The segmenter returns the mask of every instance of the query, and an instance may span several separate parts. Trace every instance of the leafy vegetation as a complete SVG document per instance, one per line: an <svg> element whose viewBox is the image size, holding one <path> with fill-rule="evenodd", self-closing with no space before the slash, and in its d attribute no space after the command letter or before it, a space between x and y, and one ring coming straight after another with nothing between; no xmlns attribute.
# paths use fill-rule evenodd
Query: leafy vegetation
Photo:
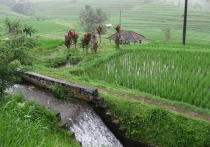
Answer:
<svg viewBox="0 0 210 147"><path fill-rule="evenodd" d="M40 65L33 70L42 73L61 79L69 81L75 80L86 85L93 85L109 89L118 93L129 91L129 88L136 92L138 91L148 93L154 92L158 89L162 89L163 94L170 94L169 97L165 97L159 95L160 99L166 98L170 101L171 105L177 105L186 107L187 110L189 106L179 103L175 104L175 101L187 103L185 100L191 100L192 96L190 92L193 88L195 83L194 79L190 80L188 79L191 78L199 79L198 76L202 79L209 78L204 76L203 78L198 70L195 62L199 62L200 69L209 69L205 67L208 62L204 57L208 56L209 50L208 44L193 44L185 47L175 43L161 43L159 42L140 45L130 45L128 49L124 49L128 47L123 45L121 50L115 50L115 46L110 45L108 46L113 48L107 52L105 51L98 54L91 54L83 59L76 67L53 69L46 68L42 70ZM99 93L105 98L105 102L108 103L111 112L114 112L116 117L121 121L123 126L126 126L127 130L126 136L143 139L162 146L193 146L193 144L204 146L209 146L209 122L193 118L169 111L160 107L149 106L147 104L131 100L129 96L127 99L110 94ZM185 91L189 90L189 95L182 95L180 100L175 99L179 92L180 83L185 87ZM196 106L190 108L195 110L197 105L200 109L202 105L200 102L199 105L192 103ZM170 86L170 82L174 83L174 79L178 85ZM202 92L207 94L201 90L196 90L198 87L194 89L198 94ZM208 107L203 107L205 112L209 113ZM155 85L150 88L151 84L164 84L162 85ZM192 67L192 75L188 72ZM139 67L139 75L136 69ZM138 88L142 88L145 87L145 91ZM188 85L185 85L189 83L189 81L193 82ZM71 74L69 74L69 69L71 69ZM79 76L77 77L73 76L72 74ZM138 94L139 96L143 96L143 94ZM146 97L150 98L151 96L147 95ZM174 62L170 62L172 58ZM174 97L170 97L172 93ZM186 73L190 74L187 77ZM197 72L199 73L193 73L193 71ZM139 81L141 84L137 85ZM180 88L181 91L184 88ZM197 97L198 100L201 97ZM146 83L141 83L143 81Z"/></svg>
<svg viewBox="0 0 210 147"><path fill-rule="evenodd" d="M62 85L58 84L56 84L50 87L50 91L52 91L52 93L56 96L58 97L56 98L67 99L73 98L73 95L68 92L64 89Z"/></svg>
<svg viewBox="0 0 210 147"><path fill-rule="evenodd" d="M32 61L33 67L29 64L21 67L26 67L32 71L71 82L102 88L99 92L104 98L110 109L127 129L126 136L144 140L163 146L209 146L210 138L209 122L184 115L167 110L160 106L159 107L146 104L142 102L131 100L134 98L141 97L155 102L160 102L168 106L176 106L177 109L182 108L193 113L195 112L202 116L209 116L209 110L210 106L209 99L209 57L209 10L198 10L190 8L188 11L187 42L186 46L181 45L182 34L183 12L183 7L179 6L174 6L168 3L162 3L153 0L145 1L134 0L130 1L123 0L119 2L119 0L93 1L95 0L84 1L84 0L71 2L64 0L50 2L38 0L31 5L44 19L39 21L35 18L32 19L28 16L11 12L5 6L1 5L0 14L8 14L11 21L18 16L29 26L33 25L40 32L37 32L40 36L39 46L29 52L38 60ZM122 29L127 30L131 29L144 35L146 38L141 45L137 44L121 45L120 50L116 50L114 42L109 43L105 38L116 31L113 29L107 29L106 35L99 36L102 40L98 46L97 54L91 54L85 55L83 49L86 45L81 42L78 42L76 51L71 48L69 62L78 65L59 67L67 62L69 53L63 45L64 33L68 30L77 31L80 40L83 36L84 30L80 27L79 14L87 4L92 7L99 7L106 12L108 20L104 23L111 23L114 25L119 23L119 12L122 11L121 24ZM62 91L60 86L56 85L53 89L53 91L65 97L65 92ZM0 19L0 24L1 38L5 38L3 30L4 15ZM19 62L15 64L17 60L14 60L10 66L19 66ZM30 54L26 54L19 57L25 59ZM4 68L10 69L8 65ZM96 26L92 25L95 31ZM3 44L7 41L0 41Z"/></svg>
<svg viewBox="0 0 210 147"><path fill-rule="evenodd" d="M208 68L210 64L208 60L209 56L210 56L209 51L204 52L196 51L165 50L163 49L161 50L145 48L144 49L134 50L124 50L117 56L110 60L105 61L103 64L96 66L93 73L91 68L85 70L84 74L89 76L92 79L96 79L100 80L105 81L111 84L115 84L129 88L165 98L176 101L180 101L184 102L201 107L210 109L210 105L208 101L210 95L209 90L209 72L210 72Z"/></svg>
<svg viewBox="0 0 210 147"><path fill-rule="evenodd" d="M115 113L115 116L121 121L122 125L127 127L126 135L130 137L140 138L144 140L150 140L151 143L156 143L161 146L174 146L178 147L183 146L210 146L209 137L210 130L209 127L209 122L204 121L190 118L177 113L173 113L165 109L158 107L154 106L150 106L135 100L130 100L129 98L125 99L107 94L103 95L106 99L106 103L108 103L110 107L110 111Z"/></svg>
<svg viewBox="0 0 210 147"><path fill-rule="evenodd" d="M101 8L97 8L94 10L90 5L86 5L84 10L83 8L80 12L81 25L84 27L84 31L88 31L90 32L95 31L96 27L98 24L102 24L104 22L108 19L107 15Z"/></svg>
<svg viewBox="0 0 210 147"><path fill-rule="evenodd" d="M3 99L0 99L0 117L3 119L0 119L0 126L1 124L0 130L1 134L0 135L0 142L1 146L41 146L39 147L46 146L53 146L74 147L79 146L65 131L58 127L58 121L56 117L52 113L52 112L41 106L32 101L25 101L22 94L16 95L9 95Z"/></svg>
<svg viewBox="0 0 210 147"><path fill-rule="evenodd" d="M20 21L11 21L7 18L6 17L5 24L7 29L10 36L5 40L1 40L0 43L0 90L0 94L2 95L7 86L13 82L18 80L20 75L22 71L19 70L18 67L19 64L24 65L31 65L32 63L32 56L30 56L29 50L37 46L37 40L36 38L32 38L31 35L35 32L33 28L34 27L27 28L27 26L26 25L24 29L20 27L22 26L21 25ZM21 34L24 32L26 34ZM29 35L30 37L26 36Z"/></svg>

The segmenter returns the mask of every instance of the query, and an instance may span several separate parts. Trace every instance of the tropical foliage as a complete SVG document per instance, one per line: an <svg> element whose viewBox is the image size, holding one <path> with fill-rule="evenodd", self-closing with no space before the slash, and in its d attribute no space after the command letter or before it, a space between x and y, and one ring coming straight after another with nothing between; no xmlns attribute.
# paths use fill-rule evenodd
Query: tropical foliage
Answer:
<svg viewBox="0 0 210 147"><path fill-rule="evenodd" d="M86 56L88 53L89 44L91 40L91 34L92 33L88 32L84 34L83 38L81 38L81 43L83 48L87 47L86 48Z"/></svg>
<svg viewBox="0 0 210 147"><path fill-rule="evenodd" d="M75 18L78 18L78 11L82 9L85 0L78 1L74 3L64 0L54 1L50 5L48 0L44 2L38 1L32 4L43 14L36 19L41 21L41 16L50 18L44 22L38 22L27 18L23 20L29 24L35 24L40 28L42 37L50 40L42 40L43 46L32 52L40 55L39 60L34 67L30 67L32 71L45 74L57 78L70 81L74 80L80 83L100 87L108 91L114 95L103 94L108 92L100 90L100 93L108 104L111 110L127 129L126 136L143 139L150 142L159 144L161 146L209 146L210 139L209 132L209 122L196 119L163 109L146 105L142 102L136 101L132 102L133 95L128 95L127 99L123 98L132 92L135 96L135 98L146 97L145 100L158 102L164 102L163 105L171 104L173 106L181 106L175 108L189 108L191 113L198 112L205 112L207 117L209 113L209 61L209 36L208 29L209 19L208 10L203 10L189 9L190 15L188 20L187 45L183 47L179 45L182 35L183 7L175 7L169 3L162 3L153 0L149 3L137 0L127 1L112 0L102 1L88 1L89 4L103 8L109 13L110 22L114 24L119 23L118 13L122 8L122 23L124 29L133 29L141 33L146 35L147 39L144 44L138 45L121 46L123 50L115 50L115 46L109 43L104 40L100 45L101 50L100 54L86 56L77 66L69 67L55 68L66 62L65 56L67 51L62 46L60 36L63 38L62 34L63 30L71 29L81 31L75 24ZM169 42L147 43L151 41L161 41L166 38L161 31L169 26L173 33ZM86 23L82 18L81 23L86 28L90 27L92 32L97 27L97 23L92 27L90 23ZM64 3L63 7L57 7L59 3ZM9 13L15 17L23 15ZM196 113L196 116L205 116L201 113ZM6 15L7 12L1 9L1 13ZM0 2L8 2L12 0L1 0ZM85 42L81 42L83 47L85 47ZM200 45L194 43L208 43ZM12 65L18 61L15 59ZM2 45L6 41L1 41ZM111 30L107 30L112 34ZM57 37L57 41L53 40ZM173 41L178 43L170 43ZM1 30L3 25L0 25Z"/></svg>
<svg viewBox="0 0 210 147"><path fill-rule="evenodd" d="M10 35L8 39L6 40L1 40L0 43L0 92L2 95L4 91L7 86L11 83L17 80L18 80L18 75L19 77L21 73L17 68L19 63L20 64L25 65L29 65L33 62L31 62L32 58L29 53L28 50L33 48L38 45L37 44L37 38L28 37L24 34L21 33L24 32L30 36L32 35L34 29L32 27L27 30L22 30L21 26L20 21L16 21L12 22L8 19L5 20L6 27L9 31Z"/></svg>
<svg viewBox="0 0 210 147"><path fill-rule="evenodd" d="M64 44L69 50L72 44L74 44L75 48L76 50L76 45L78 41L79 36L78 36L77 32L73 31L71 31L69 30L65 36Z"/></svg>
<svg viewBox="0 0 210 147"><path fill-rule="evenodd" d="M108 20L107 14L100 8L93 9L90 5L86 5L85 8L80 11L80 17L81 23L84 28L85 31L89 31L90 32L95 31L96 26L99 24L101 24L107 20Z"/></svg>

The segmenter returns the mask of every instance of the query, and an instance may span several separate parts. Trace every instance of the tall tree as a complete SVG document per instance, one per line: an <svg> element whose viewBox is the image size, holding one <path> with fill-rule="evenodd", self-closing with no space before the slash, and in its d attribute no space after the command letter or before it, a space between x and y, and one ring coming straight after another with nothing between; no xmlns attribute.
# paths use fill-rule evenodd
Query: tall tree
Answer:
<svg viewBox="0 0 210 147"><path fill-rule="evenodd" d="M98 24L100 24L108 20L107 14L100 8L96 8L95 13L95 17L97 18L95 18Z"/></svg>
<svg viewBox="0 0 210 147"><path fill-rule="evenodd" d="M85 8L80 11L80 18L84 26L88 24L93 25L94 23L94 21L95 17L93 8L89 5L86 5Z"/></svg>
<svg viewBox="0 0 210 147"><path fill-rule="evenodd" d="M94 31L97 25L102 23L106 21L107 20L108 20L107 14L101 9L99 8L93 9L90 5L86 5L85 8L80 11L80 17L79 17L81 21L82 26L83 26L85 31L89 31L90 32Z"/></svg>

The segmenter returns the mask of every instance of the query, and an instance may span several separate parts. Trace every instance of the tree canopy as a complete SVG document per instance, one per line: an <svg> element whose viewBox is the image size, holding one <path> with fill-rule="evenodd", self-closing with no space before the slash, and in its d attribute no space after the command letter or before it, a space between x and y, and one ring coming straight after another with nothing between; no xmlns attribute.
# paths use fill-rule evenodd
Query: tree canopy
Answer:
<svg viewBox="0 0 210 147"><path fill-rule="evenodd" d="M105 12L100 8L93 9L90 5L86 5L84 9L81 10L79 14L80 14L81 25L83 26L85 31L90 31L88 32L94 31L96 27L98 24L102 24L104 22L108 20L108 18L106 12Z"/></svg>

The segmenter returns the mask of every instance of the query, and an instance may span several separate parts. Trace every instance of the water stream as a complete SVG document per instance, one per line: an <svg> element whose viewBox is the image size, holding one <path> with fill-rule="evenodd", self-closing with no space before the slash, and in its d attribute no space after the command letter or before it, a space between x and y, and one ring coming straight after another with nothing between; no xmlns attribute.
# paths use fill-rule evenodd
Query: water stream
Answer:
<svg viewBox="0 0 210 147"><path fill-rule="evenodd" d="M47 92L30 85L15 85L6 91L13 93L17 92L21 90L23 94L24 94L26 99L31 99L37 101L37 102L53 111L58 112L60 112L61 116L61 119L63 124L68 122L70 129L75 133L75 137L77 141L81 142L82 146L85 147L122 147L122 145L110 131L100 118L92 109L86 102L79 100L75 99L69 100L58 99L54 97L51 93Z"/></svg>

